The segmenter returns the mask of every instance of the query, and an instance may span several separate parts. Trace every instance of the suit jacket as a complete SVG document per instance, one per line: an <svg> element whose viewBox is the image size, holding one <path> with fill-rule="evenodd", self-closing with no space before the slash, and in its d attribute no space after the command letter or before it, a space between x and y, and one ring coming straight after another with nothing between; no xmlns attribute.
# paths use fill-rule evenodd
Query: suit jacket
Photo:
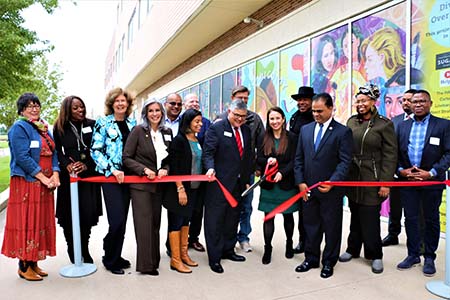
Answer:
<svg viewBox="0 0 450 300"><path fill-rule="evenodd" d="M405 121L405 113L403 113L401 114L396 116L391 119L391 120L394 125L395 132L397 132L398 125L404 121Z"/></svg>
<svg viewBox="0 0 450 300"><path fill-rule="evenodd" d="M157 160L156 151L154 147L150 132L150 128L145 126L140 125L133 128L129 135L123 151L123 163L127 170L130 174L144 176L144 168L148 168L157 173ZM143 183L141 184L130 184L130 188L151 192L156 192L156 184L151 184ZM161 128L160 130L162 134L164 142L167 148L168 152L172 138L172 131L168 128ZM169 170L169 156L162 161L161 169L162 168Z"/></svg>
<svg viewBox="0 0 450 300"><path fill-rule="evenodd" d="M211 125L206 135L203 147L202 160L203 166L205 170L214 169L217 177L224 186L231 192L233 191L237 182L239 176L241 185L240 190L245 190L245 184L250 184L250 175L254 153L251 146L251 133L249 127L245 124L241 126L242 136L244 143L244 152L241 160L235 137L234 131L228 119L222 119Z"/></svg>
<svg viewBox="0 0 450 300"><path fill-rule="evenodd" d="M314 150L314 129L317 122L314 122L304 125L301 129L296 152L294 167L295 180L296 184L305 183L310 186L320 181L346 181L352 158L352 147L353 141L351 129L337 122L333 118L322 138L317 151ZM343 193L343 189L333 187L328 194L331 195L338 192ZM316 189L312 191L312 195L320 195L321 193Z"/></svg>
<svg viewBox="0 0 450 300"><path fill-rule="evenodd" d="M202 116L202 126L200 131L197 136L198 140L201 145L203 145L205 137L207 131L211 125L211 121L208 119Z"/></svg>
<svg viewBox="0 0 450 300"><path fill-rule="evenodd" d="M280 188L284 190L290 190L296 188L295 184L294 175L294 162L295 154L297 147L297 142L298 138L296 134L287 131L288 137L288 145L285 153L280 155L276 154L275 149L272 149L272 151L269 155L265 155L263 146L259 146L257 157L257 168L263 174L267 164L267 160L269 157L273 157L277 159L278 165L278 170L282 175L282 180L278 183ZM266 181L263 181L260 186L260 187L264 189L269 190L273 189L274 183Z"/></svg>
<svg viewBox="0 0 450 300"><path fill-rule="evenodd" d="M450 166L450 121L445 119L439 118L432 115L430 117L425 139L421 162L418 167L428 171L434 168L438 175L431 179L441 181L445 180L445 173ZM414 120L410 119L399 124L397 133L398 145L398 166L404 169L412 167L408 154L409 138L413 122ZM431 188L443 188L443 186L431 186Z"/></svg>

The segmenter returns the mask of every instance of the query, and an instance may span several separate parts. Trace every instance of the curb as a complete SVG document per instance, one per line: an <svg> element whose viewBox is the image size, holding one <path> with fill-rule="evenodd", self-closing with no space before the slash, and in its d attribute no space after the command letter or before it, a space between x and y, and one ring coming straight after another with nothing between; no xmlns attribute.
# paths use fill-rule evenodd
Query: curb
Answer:
<svg viewBox="0 0 450 300"><path fill-rule="evenodd" d="M9 196L9 187L1 193L0 194L0 212L1 212L6 208Z"/></svg>

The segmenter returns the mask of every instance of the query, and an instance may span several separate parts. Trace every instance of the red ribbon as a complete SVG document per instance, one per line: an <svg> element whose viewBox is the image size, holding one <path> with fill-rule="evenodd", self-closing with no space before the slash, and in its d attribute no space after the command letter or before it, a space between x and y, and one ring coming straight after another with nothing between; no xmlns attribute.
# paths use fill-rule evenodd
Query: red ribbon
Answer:
<svg viewBox="0 0 450 300"><path fill-rule="evenodd" d="M221 182L215 177L210 177L206 175L177 175L175 176L165 176L160 178L156 177L151 180L146 177L140 176L124 176L124 184L137 183L162 183L166 182L187 181L216 181L218 184L230 206L234 208L238 205L237 201ZM107 177L103 176L93 176L95 177L81 178L77 178L71 177L71 182L76 182L80 181L83 182L106 183L117 183L116 177L112 176Z"/></svg>
<svg viewBox="0 0 450 300"><path fill-rule="evenodd" d="M337 186L344 187L342 186L357 187L376 187L380 186L395 187L415 187L420 186L443 185L450 185L450 180L443 181L387 181L383 182L369 181L355 181L323 182L319 182L311 186L306 190L299 193L290 198L282 203L264 217L264 222L272 218L277 214L282 213L285 211L308 192L313 189L321 185L326 185Z"/></svg>

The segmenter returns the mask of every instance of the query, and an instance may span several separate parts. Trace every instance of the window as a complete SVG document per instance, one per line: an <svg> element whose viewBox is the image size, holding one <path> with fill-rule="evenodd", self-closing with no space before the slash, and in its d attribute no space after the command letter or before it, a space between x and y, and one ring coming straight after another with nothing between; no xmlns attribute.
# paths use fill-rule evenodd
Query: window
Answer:
<svg viewBox="0 0 450 300"><path fill-rule="evenodd" d="M153 4L152 5L151 0L146 0L147 4L147 16L150 12L151 8Z"/></svg>
<svg viewBox="0 0 450 300"><path fill-rule="evenodd" d="M124 53L125 37L125 33L122 37L122 39L120 45L119 44L120 50L120 62L122 62L124 58Z"/></svg>
<svg viewBox="0 0 450 300"><path fill-rule="evenodd" d="M135 13L136 11L134 10L129 21L128 26L128 34L127 49L131 49L130 48L133 42L134 36L134 31L135 23L134 25L135 19Z"/></svg>

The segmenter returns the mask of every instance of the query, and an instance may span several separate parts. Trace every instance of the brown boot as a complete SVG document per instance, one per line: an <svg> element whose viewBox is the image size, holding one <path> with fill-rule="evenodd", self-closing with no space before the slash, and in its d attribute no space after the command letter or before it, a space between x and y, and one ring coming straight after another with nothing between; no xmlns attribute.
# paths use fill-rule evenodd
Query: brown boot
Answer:
<svg viewBox="0 0 450 300"><path fill-rule="evenodd" d="M180 231L172 231L170 232L169 233L169 239L171 251L171 257L170 268L177 271L181 273L191 273L192 271L186 266L185 266L181 260L180 255Z"/></svg>
<svg viewBox="0 0 450 300"><path fill-rule="evenodd" d="M188 254L188 240L189 230L189 226L182 226L181 229L181 258L184 264L185 264L191 267L197 267L199 263L197 263L190 258Z"/></svg>
<svg viewBox="0 0 450 300"><path fill-rule="evenodd" d="M19 267L18 274L18 275L28 281L40 281L44 279L38 274L34 272L31 266L28 266L25 273Z"/></svg>
<svg viewBox="0 0 450 300"><path fill-rule="evenodd" d="M30 262L30 266L34 272L42 277L44 277L48 276L48 273L42 269L38 266L37 262Z"/></svg>

